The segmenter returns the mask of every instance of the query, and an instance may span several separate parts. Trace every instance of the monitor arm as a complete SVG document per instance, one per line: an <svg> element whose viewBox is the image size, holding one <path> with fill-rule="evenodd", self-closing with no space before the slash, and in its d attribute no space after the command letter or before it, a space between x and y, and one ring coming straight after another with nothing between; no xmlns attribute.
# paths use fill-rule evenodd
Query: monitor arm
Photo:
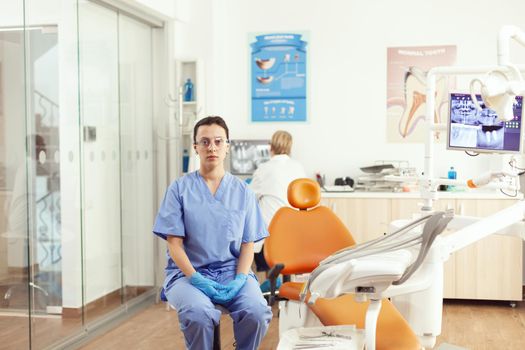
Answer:
<svg viewBox="0 0 525 350"><path fill-rule="evenodd" d="M525 46L525 33L519 27L515 26L508 25L502 27L499 33L498 40L498 64L504 66L511 65L509 58L510 54L510 43L511 39L513 39L523 46Z"/></svg>

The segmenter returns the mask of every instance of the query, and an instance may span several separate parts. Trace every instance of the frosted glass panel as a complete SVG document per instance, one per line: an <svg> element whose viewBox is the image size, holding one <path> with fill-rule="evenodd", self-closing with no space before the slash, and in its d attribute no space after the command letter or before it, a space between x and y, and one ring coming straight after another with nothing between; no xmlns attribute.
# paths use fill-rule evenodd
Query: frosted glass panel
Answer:
<svg viewBox="0 0 525 350"><path fill-rule="evenodd" d="M64 0L0 0L0 340L0 348L17 349L62 348L66 339L72 340L99 326L94 321L127 313L126 302L154 289L154 239L151 233L155 203L153 191L155 161L153 141L152 27L90 1Z"/></svg>
<svg viewBox="0 0 525 350"><path fill-rule="evenodd" d="M80 84L80 105L83 134L83 194L84 274L84 281L86 320L89 322L120 306L121 302L121 247L119 125L118 35L117 14L113 11L88 2L80 2L79 6ZM115 153L115 157L103 156Z"/></svg>
<svg viewBox="0 0 525 350"><path fill-rule="evenodd" d="M0 31L0 301L0 338L5 346L12 348L28 348L30 339L29 335L29 267L28 244L29 240L28 221L28 201L26 155L25 81L24 66L23 1L0 0L0 27L6 29L12 25L18 28ZM28 166L33 168L30 160ZM13 332L18 337L12 337Z"/></svg>
<svg viewBox="0 0 525 350"><path fill-rule="evenodd" d="M153 172L154 166L152 154L153 141L152 136L152 125L153 115L152 96L151 27L124 16L119 16L120 84L120 98L122 179L122 241L124 297L128 300L154 287L154 276L153 237L150 233L153 220Z"/></svg>
<svg viewBox="0 0 525 350"><path fill-rule="evenodd" d="M70 169L77 170L64 173L61 160L62 134L78 135L78 106L76 98L62 99L63 91L77 91L76 0L54 1L50 0L1 1L0 20L0 265L0 338L4 341L0 346L14 349L35 348L46 348L68 336L81 332L81 303L76 314L64 315L64 295L82 301L81 288L74 293L69 282L81 286L80 274L66 282L63 275L64 257L74 250L74 258L67 266L81 266L80 241L80 226L73 226L76 236L71 233L72 226L66 224L68 234L64 234L63 208L79 208L78 195L66 185L66 189L72 196L63 196L63 177L78 188L79 169L78 157L72 159ZM74 88L69 90L62 84L63 79ZM62 118L63 107L68 111L68 118ZM71 142L65 142L71 152ZM78 141L74 144L78 154ZM68 102L61 106L61 99ZM67 239L69 246L63 244Z"/></svg>

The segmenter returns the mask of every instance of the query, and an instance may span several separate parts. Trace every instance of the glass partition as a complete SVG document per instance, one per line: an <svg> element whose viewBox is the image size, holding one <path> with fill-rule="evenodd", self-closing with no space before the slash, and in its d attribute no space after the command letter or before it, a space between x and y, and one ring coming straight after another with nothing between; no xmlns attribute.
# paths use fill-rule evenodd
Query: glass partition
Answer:
<svg viewBox="0 0 525 350"><path fill-rule="evenodd" d="M1 0L0 27L0 338L5 346L11 348L28 348L30 343L29 294L29 230L28 223L29 193L28 172L35 168L35 161L29 159L26 147L26 141L31 148L36 138L27 137L25 111L25 80L24 63L25 59L24 36L24 21L23 2L17 1Z"/></svg>
<svg viewBox="0 0 525 350"><path fill-rule="evenodd" d="M153 242L150 233L153 220L154 196L153 176L154 172L153 149L152 54L152 30L150 26L120 14L119 21L120 118L121 134L121 158L122 162L121 175L122 233L123 283L125 300L129 300L153 288L154 284L154 269Z"/></svg>
<svg viewBox="0 0 525 350"><path fill-rule="evenodd" d="M80 253L82 231L77 219L80 213L80 199L75 190L80 184L80 152L78 136L79 126L78 101L71 86L78 86L77 59L78 42L76 36L77 19L76 14L76 0L25 0L25 63L26 133L31 141L27 153L32 165L28 167L28 189L32 192L28 202L29 234L30 283L31 349L41 349L49 347L65 338L82 332L82 312L73 312L72 300L82 301L82 276L77 273L72 276L70 268L82 265L82 257Z"/></svg>
<svg viewBox="0 0 525 350"><path fill-rule="evenodd" d="M79 8L79 60L80 82L80 106L83 131L83 191L84 213L83 211L85 294L86 318L88 322L120 306L122 281L121 272L120 165L119 104L118 17L117 12L89 2L81 2Z"/></svg>
<svg viewBox="0 0 525 350"><path fill-rule="evenodd" d="M152 94L152 40L151 27L127 16L90 2L82 2L79 7L79 41L80 101L83 136L84 231L85 317L90 322L104 316L124 303L153 288L154 284L153 255L153 238L150 233L153 220L153 151L152 124L153 117Z"/></svg>
<svg viewBox="0 0 525 350"><path fill-rule="evenodd" d="M0 336L2 349L35 349L52 348L70 338L89 332L95 321L103 321L116 312L126 312L127 304L154 288L154 252L151 230L154 212L153 94L152 29L149 25L94 2L79 0L0 0L0 147Z"/></svg>

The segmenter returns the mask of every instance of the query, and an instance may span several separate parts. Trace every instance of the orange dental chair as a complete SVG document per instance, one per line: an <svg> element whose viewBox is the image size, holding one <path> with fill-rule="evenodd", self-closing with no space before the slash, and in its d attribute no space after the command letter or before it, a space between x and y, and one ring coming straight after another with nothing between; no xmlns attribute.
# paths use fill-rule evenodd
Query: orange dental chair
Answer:
<svg viewBox="0 0 525 350"><path fill-rule="evenodd" d="M271 268L269 274L271 288L270 305L275 301L275 280L279 274L288 275L310 273L318 266L320 261L337 251L355 244L352 235L341 221L328 207L318 206L320 199L320 189L318 184L310 179L298 179L290 183L288 190L288 201L296 209L285 207L278 210L271 221L269 228L270 236L265 240L264 249L265 259ZM293 282L286 282L279 288L279 299L287 301L281 303L297 303L295 309L304 320L303 326L311 325L312 317L318 318L314 322L323 326L346 325L355 325L360 329L364 329L368 302L356 302L353 294L346 294L333 299L320 298L312 305L301 304L299 296L303 283ZM422 349L419 340L403 317L389 300L384 298L377 322L376 341L376 350L411 350ZM289 329L301 326L301 324L281 326L282 319L280 319L280 334ZM284 316L290 316L289 311ZM310 314L305 316L304 311Z"/></svg>

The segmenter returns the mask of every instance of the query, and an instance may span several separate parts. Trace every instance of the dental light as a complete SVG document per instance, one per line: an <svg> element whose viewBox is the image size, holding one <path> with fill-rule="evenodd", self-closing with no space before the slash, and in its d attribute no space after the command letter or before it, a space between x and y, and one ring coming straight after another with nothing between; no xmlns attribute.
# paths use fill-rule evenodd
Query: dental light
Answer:
<svg viewBox="0 0 525 350"><path fill-rule="evenodd" d="M474 104L479 111L483 110L475 96L474 88L476 84L480 84L480 89L482 100L486 107L495 111L499 119L503 121L509 121L514 118L513 111L513 105L516 96L525 93L525 83L519 69L509 61L509 43L512 38L525 47L525 34L520 28L513 26L504 26L500 32L498 40L498 64L503 68L490 71L483 80L477 79L473 79L470 84L471 97ZM508 77L514 75L514 80ZM512 71L514 74L507 74ZM505 67L507 72L504 71Z"/></svg>
<svg viewBox="0 0 525 350"><path fill-rule="evenodd" d="M517 80L510 80L507 74L500 70L494 70L488 73L484 80L477 79L473 79L470 84L470 88L471 98L476 108L481 112L482 108L475 95L475 85L479 83L482 100L486 107L495 111L499 120L508 121L514 119L513 108L515 97L525 91L525 83L518 69L512 65L507 66L516 73Z"/></svg>

